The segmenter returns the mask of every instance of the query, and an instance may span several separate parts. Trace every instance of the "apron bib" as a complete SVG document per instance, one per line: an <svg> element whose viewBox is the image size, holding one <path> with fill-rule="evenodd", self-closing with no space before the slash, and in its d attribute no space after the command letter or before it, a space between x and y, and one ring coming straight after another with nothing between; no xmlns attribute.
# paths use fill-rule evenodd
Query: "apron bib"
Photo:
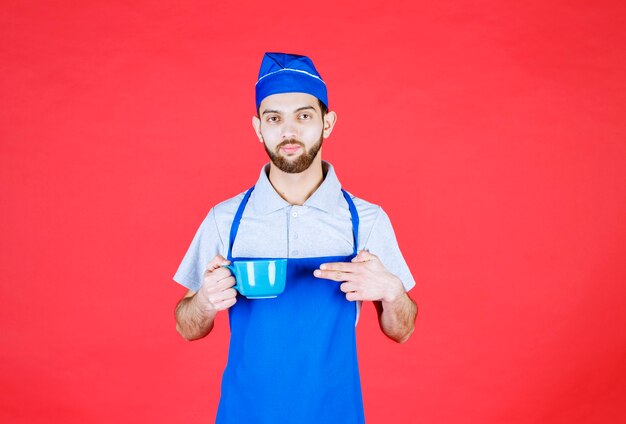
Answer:
<svg viewBox="0 0 626 424"><path fill-rule="evenodd" d="M348 194L341 190L350 208L354 239L353 255L287 259L287 279L285 291L276 298L250 300L238 294L237 303L228 310L231 333L228 360L223 376L220 401L216 423L257 424L284 424L365 423L356 348L356 302L347 301L337 282L313 277L313 271L325 262L348 262L357 255L359 215ZM232 249L245 207L254 187L246 192L235 216L231 229L228 259L232 261L260 258L232 258Z"/></svg>

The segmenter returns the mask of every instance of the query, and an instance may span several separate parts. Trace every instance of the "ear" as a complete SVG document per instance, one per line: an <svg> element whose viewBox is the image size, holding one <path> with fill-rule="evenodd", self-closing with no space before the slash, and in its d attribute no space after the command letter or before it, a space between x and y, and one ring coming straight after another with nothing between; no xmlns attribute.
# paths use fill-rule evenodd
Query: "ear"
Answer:
<svg viewBox="0 0 626 424"><path fill-rule="evenodd" d="M263 143L262 135L260 129L261 122L259 118L257 116L253 116L252 119L252 125L260 142Z"/></svg>
<svg viewBox="0 0 626 424"><path fill-rule="evenodd" d="M334 111L330 111L324 115L324 124L323 137L327 139L330 135L332 131L337 120L337 116L335 112Z"/></svg>

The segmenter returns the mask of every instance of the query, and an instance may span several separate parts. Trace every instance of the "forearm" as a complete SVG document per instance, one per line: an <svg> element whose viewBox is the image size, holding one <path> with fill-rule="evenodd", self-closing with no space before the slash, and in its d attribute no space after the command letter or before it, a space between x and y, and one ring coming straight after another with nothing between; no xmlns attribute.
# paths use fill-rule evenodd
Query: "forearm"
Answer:
<svg viewBox="0 0 626 424"><path fill-rule="evenodd" d="M213 327L215 317L218 311L210 311L203 308L196 295L180 299L175 311L176 321L176 328L180 335L187 340L195 340L204 337L209 334Z"/></svg>
<svg viewBox="0 0 626 424"><path fill-rule="evenodd" d="M381 330L391 339L399 343L403 343L408 340L414 330L414 325L417 313L417 306L406 292L391 301L387 301L383 300L375 303L378 313Z"/></svg>

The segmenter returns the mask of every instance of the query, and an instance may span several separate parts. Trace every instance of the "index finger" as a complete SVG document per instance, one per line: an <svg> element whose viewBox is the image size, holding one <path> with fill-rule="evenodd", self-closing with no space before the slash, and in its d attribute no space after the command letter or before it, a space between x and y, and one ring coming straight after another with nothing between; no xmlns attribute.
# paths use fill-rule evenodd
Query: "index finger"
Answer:
<svg viewBox="0 0 626 424"><path fill-rule="evenodd" d="M352 272L355 268L355 264L348 262L333 262L331 263L324 263L320 265L320 270L331 271Z"/></svg>

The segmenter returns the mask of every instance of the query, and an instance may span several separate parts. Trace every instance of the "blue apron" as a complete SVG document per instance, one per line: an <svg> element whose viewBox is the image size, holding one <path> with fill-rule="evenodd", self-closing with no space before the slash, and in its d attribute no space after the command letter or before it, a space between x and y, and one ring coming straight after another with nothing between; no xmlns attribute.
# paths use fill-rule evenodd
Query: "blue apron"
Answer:
<svg viewBox="0 0 626 424"><path fill-rule="evenodd" d="M221 396L216 423L257 424L288 424L365 423L357 359L355 326L356 316L356 302L349 302L339 288L340 282L315 278L312 273L324 262L348 262L357 255L359 218L354 204L347 193L342 190L350 210L353 228L354 248L352 255L303 258L288 258L286 289L278 298L250 300L238 294L236 304L228 310L231 334L228 360L222 379ZM228 260L233 261L258 258L232 258L232 250L243 212L254 187L246 192L231 226Z"/></svg>

